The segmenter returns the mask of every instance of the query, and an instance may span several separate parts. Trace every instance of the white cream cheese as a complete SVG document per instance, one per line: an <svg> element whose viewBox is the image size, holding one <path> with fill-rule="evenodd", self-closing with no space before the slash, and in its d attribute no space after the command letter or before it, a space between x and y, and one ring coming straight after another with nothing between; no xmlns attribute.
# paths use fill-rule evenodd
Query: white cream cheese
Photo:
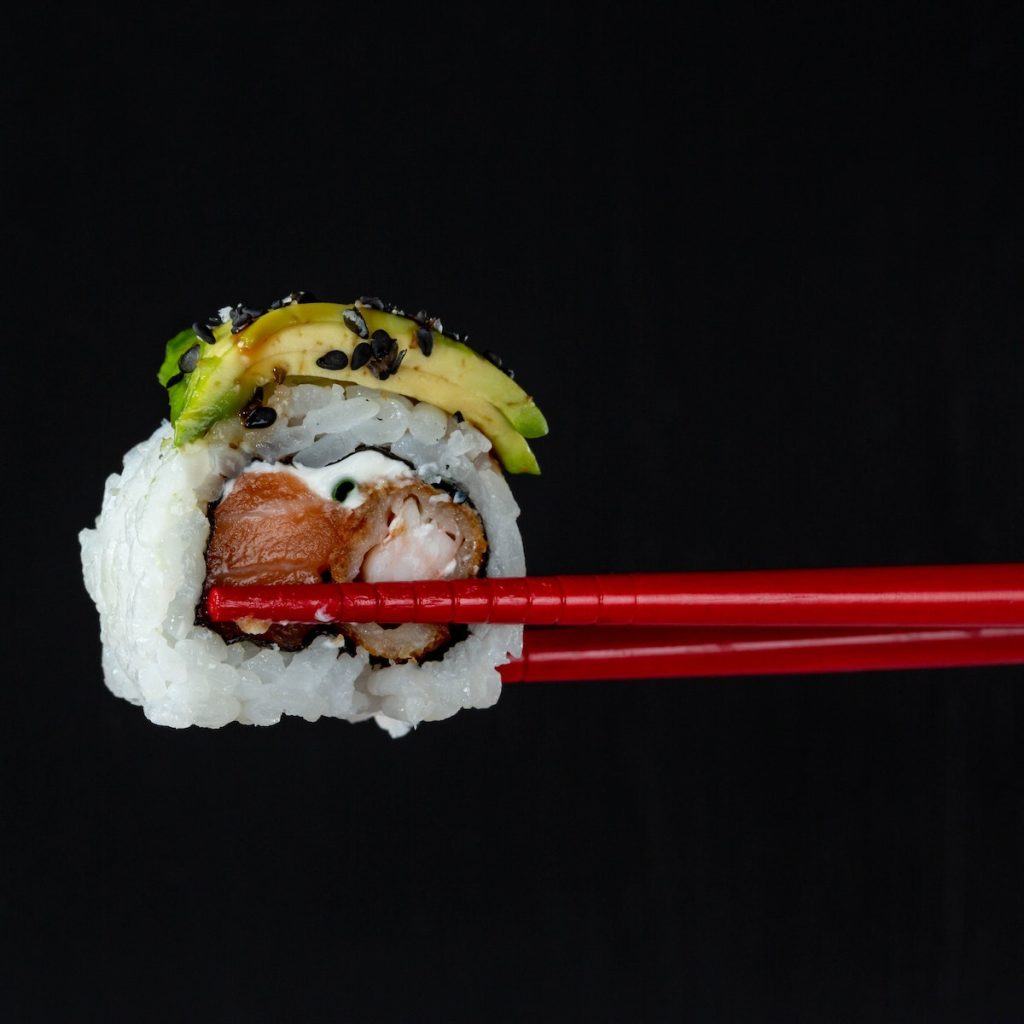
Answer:
<svg viewBox="0 0 1024 1024"><path fill-rule="evenodd" d="M349 482L354 485L340 503L342 507L352 509L359 507L366 499L364 491L385 480L414 479L415 472L403 462L374 450L367 450L354 453L331 465L315 468L296 464L266 463L258 460L250 463L237 478L226 483L221 499L226 499L233 489L236 480L247 474L258 473L287 473L298 478L312 491L325 500L333 500L339 484Z"/></svg>

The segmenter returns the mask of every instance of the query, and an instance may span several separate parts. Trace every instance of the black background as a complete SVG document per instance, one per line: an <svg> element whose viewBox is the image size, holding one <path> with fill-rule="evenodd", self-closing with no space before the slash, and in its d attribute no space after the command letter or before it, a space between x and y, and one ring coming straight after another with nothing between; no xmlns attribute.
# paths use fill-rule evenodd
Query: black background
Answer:
<svg viewBox="0 0 1024 1024"><path fill-rule="evenodd" d="M336 300L373 292L412 309L424 305L509 361L548 414L553 434L535 445L545 475L514 481L533 573L1024 560L1020 395L1024 374L1020 178L1010 157L1022 116L1011 78L1022 28L976 4L958 13L843 13L825 7L784 16L696 15L662 26L636 8L612 21L490 16L480 7L439 20L337 8L327 17L304 7L240 21L181 6L164 20L115 19L88 8L51 23L15 21L8 37L8 193L4 418L9 505L22 506L7 527L7 703L4 719L4 926L14 948L0 961L9 1019L392 1020L1018 1021L1024 1011L1022 676L1019 668L742 680L589 683L510 688L494 711L466 712L395 743L375 727L288 719L272 729L162 730L102 687L96 615L81 585L75 534L97 514L104 478L165 413L154 376L164 338L224 302L264 303L297 286Z"/></svg>

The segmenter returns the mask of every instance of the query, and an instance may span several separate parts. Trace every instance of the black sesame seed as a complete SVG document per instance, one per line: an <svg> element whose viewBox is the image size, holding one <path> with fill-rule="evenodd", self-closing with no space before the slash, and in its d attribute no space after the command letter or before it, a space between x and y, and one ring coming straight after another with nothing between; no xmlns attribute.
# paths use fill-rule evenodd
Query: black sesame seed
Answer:
<svg viewBox="0 0 1024 1024"><path fill-rule="evenodd" d="M197 321L192 325L192 329L196 336L209 344L215 344L215 338L209 322ZM219 325L219 316L217 322Z"/></svg>
<svg viewBox="0 0 1024 1024"><path fill-rule="evenodd" d="M457 423L461 423L464 422L464 417L461 411L456 410L454 414L454 418Z"/></svg>
<svg viewBox="0 0 1024 1024"><path fill-rule="evenodd" d="M367 366L373 376L380 381L386 381L390 375L390 370L381 367L377 364L372 362Z"/></svg>
<svg viewBox="0 0 1024 1024"><path fill-rule="evenodd" d="M272 302L268 308L270 310L277 310L289 305L314 302L315 298L311 292L301 291L294 291Z"/></svg>
<svg viewBox="0 0 1024 1024"><path fill-rule="evenodd" d="M332 495L336 501L343 502L356 486L355 481L348 479L343 479L335 486Z"/></svg>
<svg viewBox="0 0 1024 1024"><path fill-rule="evenodd" d="M172 388L184 379L184 373L178 373L171 377L167 382L165 386L168 389Z"/></svg>
<svg viewBox="0 0 1024 1024"><path fill-rule="evenodd" d="M366 323L361 313L355 309L347 309L343 311L342 317L347 327L360 338L365 339L369 337L369 331Z"/></svg>
<svg viewBox="0 0 1024 1024"><path fill-rule="evenodd" d="M371 296L363 296L358 299L359 304L365 307L384 311L384 303L380 298Z"/></svg>
<svg viewBox="0 0 1024 1024"><path fill-rule="evenodd" d="M391 374L397 374L401 364L406 354L407 350L403 349L397 355L392 358L389 369Z"/></svg>
<svg viewBox="0 0 1024 1024"><path fill-rule="evenodd" d="M493 351L486 350L481 353L486 359L511 378L514 378L514 371L506 367L501 357Z"/></svg>
<svg viewBox="0 0 1024 1024"><path fill-rule="evenodd" d="M207 327L212 328L220 326L225 322L221 315L219 310L218 310L208 316L203 322Z"/></svg>
<svg viewBox="0 0 1024 1024"><path fill-rule="evenodd" d="M245 427L251 429L261 429L269 427L276 421L277 413L273 408L265 406L259 406L251 411L245 418L244 423Z"/></svg>
<svg viewBox="0 0 1024 1024"><path fill-rule="evenodd" d="M416 336L420 349L425 357L429 357L432 353L434 342L433 335L431 331L424 327L419 327L416 331Z"/></svg>
<svg viewBox="0 0 1024 1024"><path fill-rule="evenodd" d="M413 314L412 319L421 326L426 324L429 315L426 310L422 309Z"/></svg>
<svg viewBox="0 0 1024 1024"><path fill-rule="evenodd" d="M384 330L380 329L373 332L371 339L371 347L375 358L380 359L386 358L391 352L393 347L397 347L395 340Z"/></svg>
<svg viewBox="0 0 1024 1024"><path fill-rule="evenodd" d="M345 369L349 362L347 354L343 351L339 350L331 350L316 360L316 365L327 370L341 370Z"/></svg>
<svg viewBox="0 0 1024 1024"><path fill-rule="evenodd" d="M354 349L352 353L350 366L354 370L360 369L368 363L372 356L372 350L370 345L366 342L360 342Z"/></svg>
<svg viewBox="0 0 1024 1024"><path fill-rule="evenodd" d="M232 310L230 315L231 323L231 332L233 335L242 332L263 314L263 310L247 307L241 304L237 304Z"/></svg>
<svg viewBox="0 0 1024 1024"><path fill-rule="evenodd" d="M178 361L178 368L184 375L194 371L198 363L200 355L200 344L195 344L182 354Z"/></svg>

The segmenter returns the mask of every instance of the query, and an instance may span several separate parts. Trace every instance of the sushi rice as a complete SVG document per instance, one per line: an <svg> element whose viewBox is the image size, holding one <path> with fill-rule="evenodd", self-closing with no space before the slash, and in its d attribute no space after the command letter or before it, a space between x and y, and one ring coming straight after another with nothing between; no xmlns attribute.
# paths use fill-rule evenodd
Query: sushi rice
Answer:
<svg viewBox="0 0 1024 1024"><path fill-rule="evenodd" d="M349 655L342 637L319 636L304 650L291 653L245 641L230 644L194 620L206 576L205 551L210 531L207 507L254 458L272 463L288 456L308 467L330 466L362 446L379 446L414 465L423 481L458 486L481 514L488 541L487 574L497 577L525 574L524 554L516 522L519 510L483 433L428 404L358 386L304 384L276 389L267 403L278 415L272 427L248 431L235 419L218 423L203 440L177 449L167 422L125 456L122 474L109 477L97 526L80 534L86 588L100 611L105 681L114 694L140 705L153 723L181 728L192 725L216 728L233 721L268 726L288 714L314 721L325 716L356 722L372 719L396 737L422 722L448 718L462 708L486 708L496 703L502 689L497 667L521 652L521 626L478 625L446 651L442 660L374 666L363 648Z"/></svg>

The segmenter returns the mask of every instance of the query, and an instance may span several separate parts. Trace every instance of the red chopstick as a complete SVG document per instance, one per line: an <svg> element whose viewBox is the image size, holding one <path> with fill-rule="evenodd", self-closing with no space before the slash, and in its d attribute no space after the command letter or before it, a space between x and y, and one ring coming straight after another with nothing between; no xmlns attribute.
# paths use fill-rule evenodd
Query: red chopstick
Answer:
<svg viewBox="0 0 1024 1024"><path fill-rule="evenodd" d="M453 581L210 588L206 612L214 622L248 618L298 622L501 622L534 625L574 625L575 629L527 629L522 657L501 668L505 683L582 679L784 674L1024 663L1024 564L906 567L605 576L498 578Z"/></svg>
<svg viewBox="0 0 1024 1024"><path fill-rule="evenodd" d="M523 657L499 668L504 683L613 679L632 679L851 672L856 671L1024 664L1024 629L761 629L635 627L613 630L597 627L581 627L574 629L528 629L524 636Z"/></svg>
<svg viewBox="0 0 1024 1024"><path fill-rule="evenodd" d="M1024 627L1024 564L797 570L740 572L503 578L368 584L320 584L211 588L207 601L208 616L215 621L230 621L245 617L296 622L499 622L538 625L645 625L821 627Z"/></svg>

